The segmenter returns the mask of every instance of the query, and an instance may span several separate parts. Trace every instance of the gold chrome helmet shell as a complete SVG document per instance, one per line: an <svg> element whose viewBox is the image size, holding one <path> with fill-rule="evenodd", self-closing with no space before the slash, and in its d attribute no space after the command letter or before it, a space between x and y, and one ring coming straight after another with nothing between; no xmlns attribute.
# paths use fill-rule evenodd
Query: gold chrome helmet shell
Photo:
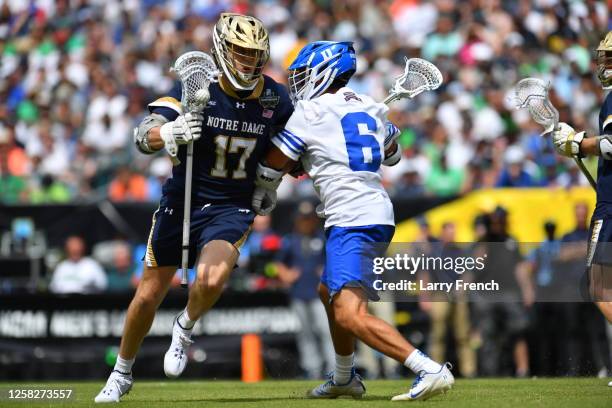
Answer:
<svg viewBox="0 0 612 408"><path fill-rule="evenodd" d="M598 66L597 73L599 79L604 89L612 89L612 31L609 31L605 37L600 43L597 49L597 62Z"/></svg>
<svg viewBox="0 0 612 408"><path fill-rule="evenodd" d="M213 30L213 52L218 64L222 69L226 77L237 90L253 90L262 74L264 66L269 59L269 41L268 34L261 21L253 17L234 13L222 13Z"/></svg>

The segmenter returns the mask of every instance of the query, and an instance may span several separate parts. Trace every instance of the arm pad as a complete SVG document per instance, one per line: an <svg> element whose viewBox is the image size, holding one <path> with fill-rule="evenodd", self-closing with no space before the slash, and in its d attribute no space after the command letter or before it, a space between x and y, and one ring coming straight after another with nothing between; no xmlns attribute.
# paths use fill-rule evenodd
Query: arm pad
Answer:
<svg viewBox="0 0 612 408"><path fill-rule="evenodd" d="M402 150L399 145L396 145L396 148L394 152L383 160L382 164L386 166L393 166L397 164L400 160L402 156Z"/></svg>
<svg viewBox="0 0 612 408"><path fill-rule="evenodd" d="M260 163L259 162L256 172L256 178L255 182L256 186L257 186L272 190L276 190L280 184L282 180L284 173L281 171L277 170L267 167Z"/></svg>
<svg viewBox="0 0 612 408"><path fill-rule="evenodd" d="M612 160L612 135L602 135L598 137L598 148L602 157L607 160Z"/></svg>
<svg viewBox="0 0 612 408"><path fill-rule="evenodd" d="M133 134L135 143L139 151L145 154L151 154L157 152L154 150L148 145L148 133L152 128L156 127L160 127L166 123L169 122L168 119L159 114L153 113L144 118L138 126L134 130Z"/></svg>

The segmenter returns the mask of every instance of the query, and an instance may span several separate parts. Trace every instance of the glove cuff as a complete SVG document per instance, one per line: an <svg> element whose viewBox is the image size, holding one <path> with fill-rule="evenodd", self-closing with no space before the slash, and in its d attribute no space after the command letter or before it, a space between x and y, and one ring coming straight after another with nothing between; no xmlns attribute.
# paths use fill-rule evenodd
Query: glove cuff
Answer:
<svg viewBox="0 0 612 408"><path fill-rule="evenodd" d="M275 191L281 183L284 174L282 171L276 170L259 163L256 172L256 179L255 184L258 186Z"/></svg>
<svg viewBox="0 0 612 408"><path fill-rule="evenodd" d="M172 157L176 157L178 153L178 146L175 139L173 134L173 130L174 122L170 122L163 124L160 128L160 136L164 143L164 146L168 153Z"/></svg>
<svg viewBox="0 0 612 408"><path fill-rule="evenodd" d="M580 146L582 142L585 137L585 131L583 131L569 136L566 143L566 152L569 148L571 155L580 158L584 157L583 156L580 151Z"/></svg>

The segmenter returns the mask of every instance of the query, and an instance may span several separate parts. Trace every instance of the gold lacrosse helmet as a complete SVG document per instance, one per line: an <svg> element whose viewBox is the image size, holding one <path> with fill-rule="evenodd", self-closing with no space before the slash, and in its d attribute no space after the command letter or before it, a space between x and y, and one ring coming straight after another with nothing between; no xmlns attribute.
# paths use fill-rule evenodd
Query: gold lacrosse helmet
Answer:
<svg viewBox="0 0 612 408"><path fill-rule="evenodd" d="M214 28L213 37L213 54L231 84L238 90L253 90L262 74L263 69L269 57L269 41L268 34L261 21L253 17L234 13L222 13Z"/></svg>
<svg viewBox="0 0 612 408"><path fill-rule="evenodd" d="M597 49L597 57L598 69L597 71L598 77L604 89L612 89L612 31L609 31L605 37L600 43Z"/></svg>

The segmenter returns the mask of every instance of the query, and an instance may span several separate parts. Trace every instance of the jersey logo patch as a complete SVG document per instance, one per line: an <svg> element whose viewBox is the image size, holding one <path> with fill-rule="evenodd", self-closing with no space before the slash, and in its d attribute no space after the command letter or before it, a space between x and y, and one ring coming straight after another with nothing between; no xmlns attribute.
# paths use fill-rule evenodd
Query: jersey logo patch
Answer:
<svg viewBox="0 0 612 408"><path fill-rule="evenodd" d="M274 109L279 103L280 99L279 95L278 95L270 89L268 87L262 94L259 98L259 102L262 107L266 109Z"/></svg>
<svg viewBox="0 0 612 408"><path fill-rule="evenodd" d="M355 100L361 102L363 101L354 93L352 92L345 92L343 93L345 101Z"/></svg>
<svg viewBox="0 0 612 408"><path fill-rule="evenodd" d="M264 109L262 113L262 116L269 119L273 116L274 111L269 109Z"/></svg>

